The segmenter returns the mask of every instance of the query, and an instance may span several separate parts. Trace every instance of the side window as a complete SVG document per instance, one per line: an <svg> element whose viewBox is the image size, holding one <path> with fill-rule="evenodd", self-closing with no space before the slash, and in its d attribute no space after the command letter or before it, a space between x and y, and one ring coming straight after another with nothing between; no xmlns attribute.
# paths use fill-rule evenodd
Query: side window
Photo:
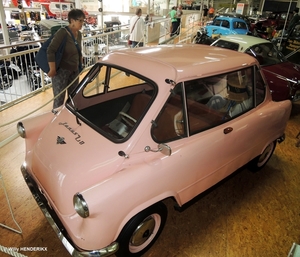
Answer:
<svg viewBox="0 0 300 257"><path fill-rule="evenodd" d="M246 29L247 28L245 23L241 22L234 22L233 28L234 27L236 29Z"/></svg>
<svg viewBox="0 0 300 257"><path fill-rule="evenodd" d="M251 68L218 76L197 80L198 90L194 90L194 94L189 93L192 83L185 83L185 87L187 99L187 106L189 134L192 135L223 123L230 119L240 115L253 108L253 73Z"/></svg>
<svg viewBox="0 0 300 257"><path fill-rule="evenodd" d="M264 82L257 69L254 75L254 68L252 67L230 73L199 79L184 82L176 85L169 98L157 118L154 122L151 130L153 139L159 143L172 141L181 138L193 135L226 122L231 119L237 117L250 110L254 107L254 77L256 80L256 95L258 104L264 100L265 90ZM182 91L184 88L184 94Z"/></svg>
<svg viewBox="0 0 300 257"><path fill-rule="evenodd" d="M160 143L172 141L186 136L186 120L184 116L183 106L182 83L178 83L172 91L168 99L157 118L153 123L151 131L152 136L155 141Z"/></svg>
<svg viewBox="0 0 300 257"><path fill-rule="evenodd" d="M207 80L205 79L201 79L190 81L185 82L185 90L187 109L189 135L193 135L217 125L221 123L225 120L225 116L226 100L220 95L222 90L224 90L226 86L226 80L222 77L211 77ZM224 85L222 86L222 82Z"/></svg>
<svg viewBox="0 0 300 257"><path fill-rule="evenodd" d="M226 98L229 102L229 106L227 110L228 111L227 115L231 117L235 117L253 108L254 107L253 90L253 68L248 68L235 72L227 74L227 96Z"/></svg>
<svg viewBox="0 0 300 257"><path fill-rule="evenodd" d="M219 20L217 19L213 21L212 25L219 26L221 25L222 20Z"/></svg>
<svg viewBox="0 0 300 257"><path fill-rule="evenodd" d="M227 28L231 27L230 26L229 22L226 20L223 21L221 26Z"/></svg>
<svg viewBox="0 0 300 257"><path fill-rule="evenodd" d="M264 101L265 97L265 83L258 68L257 67L255 72L256 88L256 105L258 105Z"/></svg>

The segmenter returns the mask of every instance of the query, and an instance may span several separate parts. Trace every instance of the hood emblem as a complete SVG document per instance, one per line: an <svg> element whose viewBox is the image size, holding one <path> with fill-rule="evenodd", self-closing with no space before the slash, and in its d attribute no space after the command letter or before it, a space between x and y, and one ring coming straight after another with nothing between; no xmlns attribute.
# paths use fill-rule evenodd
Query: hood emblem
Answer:
<svg viewBox="0 0 300 257"><path fill-rule="evenodd" d="M55 143L60 144L65 144L67 143L63 140L65 140L64 137L57 136L57 142Z"/></svg>

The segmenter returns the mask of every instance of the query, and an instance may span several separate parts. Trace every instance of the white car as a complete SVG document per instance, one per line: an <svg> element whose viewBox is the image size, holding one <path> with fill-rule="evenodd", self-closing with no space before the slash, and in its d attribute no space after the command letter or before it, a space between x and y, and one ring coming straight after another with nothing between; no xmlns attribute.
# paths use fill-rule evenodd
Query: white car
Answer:
<svg viewBox="0 0 300 257"><path fill-rule="evenodd" d="M282 53L278 50L276 46L269 41L258 37L243 35L232 35L228 36L222 36L210 45L229 49L241 52L243 52L255 57L259 62L272 94L272 99L275 101L280 101L288 99L295 101L300 100L300 66L287 60Z"/></svg>

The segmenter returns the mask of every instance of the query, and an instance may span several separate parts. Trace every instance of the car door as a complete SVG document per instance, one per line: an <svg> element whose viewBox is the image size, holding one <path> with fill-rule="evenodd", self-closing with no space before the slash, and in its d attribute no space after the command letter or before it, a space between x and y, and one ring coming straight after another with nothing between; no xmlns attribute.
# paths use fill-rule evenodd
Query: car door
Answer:
<svg viewBox="0 0 300 257"><path fill-rule="evenodd" d="M244 34L244 35L248 33L249 30L247 25L246 22L241 19L234 19L232 22L232 34Z"/></svg>
<svg viewBox="0 0 300 257"><path fill-rule="evenodd" d="M212 36L212 34L219 34L220 32L220 28L222 21L221 19L215 19L211 25L206 26L206 28L208 36Z"/></svg>
<svg viewBox="0 0 300 257"><path fill-rule="evenodd" d="M248 76L245 69L239 73L235 72L230 77L245 76L252 81L246 82L251 84L246 87L237 89L232 92L228 91L228 86L230 74L223 74L219 76L214 76L209 78L186 81L177 85L171 93L169 98L164 107L153 124L151 132L153 140L159 143L163 143L168 145L172 151L172 155L167 158L162 158L159 166L163 169L160 173L164 174L165 186L172 184L174 187L182 204L190 200L194 197L212 186L227 176L250 160L249 146L253 141L253 131L257 131L250 122L247 122L247 113L250 113L254 105L252 72L250 67Z"/></svg>
<svg viewBox="0 0 300 257"><path fill-rule="evenodd" d="M151 160L151 166L154 161L155 166L160 169L161 178L164 184L164 190L168 190L175 191L178 198L178 202L182 205L217 182L218 178L211 177L218 169L221 165L220 161L220 152L215 150L222 148L222 134L218 128L207 129L204 122L202 132L189 137L188 128L188 120L186 112L185 97L184 83L179 83L172 91L166 103L158 116L152 125L151 134L155 142L167 144L171 148L172 154L166 158L161 158L159 154L155 157L160 159ZM198 87L193 90L196 94L196 90L208 92L205 88ZM201 130L200 120L198 124L194 124L194 128Z"/></svg>
<svg viewBox="0 0 300 257"><path fill-rule="evenodd" d="M223 19L220 27L219 34L226 35L231 34L230 26L230 22L229 21L224 19L224 21Z"/></svg>

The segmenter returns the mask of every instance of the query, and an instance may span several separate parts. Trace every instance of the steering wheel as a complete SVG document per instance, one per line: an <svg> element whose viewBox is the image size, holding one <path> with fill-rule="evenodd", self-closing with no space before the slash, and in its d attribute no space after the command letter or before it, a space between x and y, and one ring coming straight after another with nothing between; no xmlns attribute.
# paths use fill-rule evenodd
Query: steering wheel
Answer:
<svg viewBox="0 0 300 257"><path fill-rule="evenodd" d="M128 125L132 127L134 126L137 121L132 117L126 113L121 111L122 112L119 112L120 115L122 120Z"/></svg>
<svg viewBox="0 0 300 257"><path fill-rule="evenodd" d="M174 127L175 131L178 136L184 136L184 122L183 115L182 111L179 111L176 115L175 113L174 120Z"/></svg>

